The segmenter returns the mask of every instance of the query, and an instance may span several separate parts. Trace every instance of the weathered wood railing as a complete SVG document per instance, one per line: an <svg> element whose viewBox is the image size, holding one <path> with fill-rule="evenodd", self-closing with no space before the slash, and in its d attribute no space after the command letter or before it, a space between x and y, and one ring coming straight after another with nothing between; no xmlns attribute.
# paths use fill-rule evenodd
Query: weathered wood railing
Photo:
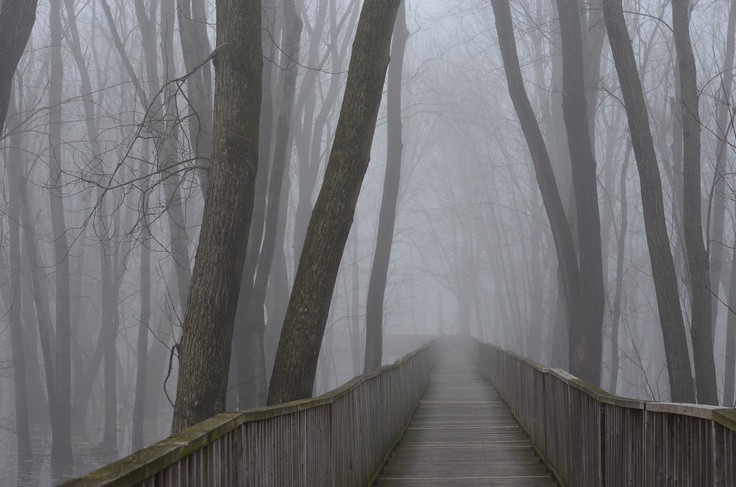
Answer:
<svg viewBox="0 0 736 487"><path fill-rule="evenodd" d="M357 377L343 386L320 397L267 408L220 414L191 428L78 479L66 483L70 486L95 485L188 486L236 486L241 485L264 486L302 485L307 486L365 486L373 479L403 431L428 384L430 372L442 345L439 341L433 341L392 364L384 366L369 375Z"/></svg>
<svg viewBox="0 0 736 487"><path fill-rule="evenodd" d="M527 359L489 344L476 344L478 371L492 382L530 437L535 446L563 484L571 486L620 486L624 485L669 486L736 486L736 409L631 400L612 395L559 369L548 369Z"/></svg>

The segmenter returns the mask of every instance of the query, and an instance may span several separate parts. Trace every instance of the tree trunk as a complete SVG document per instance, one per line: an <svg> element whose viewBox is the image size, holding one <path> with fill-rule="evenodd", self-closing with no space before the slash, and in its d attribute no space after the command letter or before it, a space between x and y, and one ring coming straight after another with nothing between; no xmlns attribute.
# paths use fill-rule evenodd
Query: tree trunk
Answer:
<svg viewBox="0 0 736 487"><path fill-rule="evenodd" d="M560 196L548 152L538 123L528 98L520 68L509 2L505 0L493 0L492 3L509 92L534 164L535 174L551 229L557 255L566 311L569 319L569 330L577 330L580 310L576 305L580 291L578 264L573 235ZM569 350L571 357L574 350Z"/></svg>
<svg viewBox="0 0 736 487"><path fill-rule="evenodd" d="M262 96L260 117L258 169L255 184L255 195L244 267L235 318L233 346L235 370L237 401L237 408L242 409L255 408L259 401L257 391L261 380L262 401L265 401L265 378L259 377L259 373L254 371L264 353L258 347L259 338L254 336L254 329L251 325L253 313L251 306L256 276L265 228L268 179L271 162L275 103L273 94L275 90L273 79L275 70L278 34L276 20L279 9L272 0L268 0L263 3L263 23L265 34L262 40L264 56L269 62L265 64L262 73Z"/></svg>
<svg viewBox="0 0 736 487"><path fill-rule="evenodd" d="M360 277L359 254L359 233L356 225L353 229L352 263L350 275L351 275L350 303L349 312L350 316L349 323L349 331L352 365L352 373L354 377L360 375L363 369L363 360L361 360L361 352L365 347L361 347L360 312Z"/></svg>
<svg viewBox="0 0 736 487"><path fill-rule="evenodd" d="M619 232L616 239L617 245L616 276L616 280L611 315L611 368L609 384L609 393L616 394L619 372L620 355L619 334L623 285L624 264L625 256L626 235L628 224L627 184L626 175L628 169L631 146L629 143L626 149L620 177L620 202L621 206Z"/></svg>
<svg viewBox="0 0 736 487"><path fill-rule="evenodd" d="M394 29L387 80L387 158L381 206L379 217L375 251L369 283L366 306L366 349L364 363L364 373L368 373L381 366L382 352L384 297L387 283L388 271L394 234L400 183L403 147L402 102L402 79L404 56L409 35L406 23L406 0L402 0Z"/></svg>
<svg viewBox="0 0 736 487"><path fill-rule="evenodd" d="M727 33L723 67L721 73L721 98L716 97L717 109L716 121L717 125L716 162L712 196L713 214L709 223L710 285L713 294L711 298L711 313L712 337L715 341L715 330L717 325L720 303L718 298L722 273L724 264L724 222L726 201L725 194L725 185L727 158L727 145L731 124L729 120L730 102L733 79L734 57L734 45L736 38L736 0L731 0L728 18Z"/></svg>
<svg viewBox="0 0 736 487"><path fill-rule="evenodd" d="M726 407L736 407L735 400L736 354L736 313L733 311L736 310L736 244L733 247L730 277L728 303L729 311L727 321L725 356L724 386L723 405Z"/></svg>
<svg viewBox="0 0 736 487"><path fill-rule="evenodd" d="M207 63L191 75L187 81L187 96L189 103L189 133L193 151L197 157L197 170L203 194L207 191L207 174L212 147L212 104L211 100L212 80L211 68ZM205 60L211 51L207 30L206 16L204 0L177 0L177 13L181 46L186 71L191 72Z"/></svg>
<svg viewBox="0 0 736 487"><path fill-rule="evenodd" d="M602 334L604 303L604 291L601 248L600 219L598 206L596 164L589 128L583 66L583 47L579 8L576 0L557 0L561 31L563 58L563 111L570 154L577 220L580 276L580 291L576 305L579 312L578 319L572 321L569 336L570 367L573 374L596 385L600 384L600 375L602 356Z"/></svg>
<svg viewBox="0 0 736 487"><path fill-rule="evenodd" d="M621 0L610 0L603 3L605 20L610 44L623 95L633 147L639 173L645 229L651 264L664 343L672 401L694 403L695 395L687 342L679 298L676 274L670 246L665 217L660 174L648 119L648 113L631 41L624 19Z"/></svg>
<svg viewBox="0 0 736 487"><path fill-rule="evenodd" d="M261 4L255 0L219 0L217 11L217 45L222 47L215 57L215 103L213 152L200 235L186 309L179 355L180 362L179 377L172 427L174 434L222 411L228 372L234 320L243 268L253 203L258 157L259 126L262 91Z"/></svg>
<svg viewBox="0 0 736 487"><path fill-rule="evenodd" d="M673 30L680 74L679 80L681 95L680 103L684 148L683 152L684 230L691 295L691 333L696 383L697 398L699 403L717 405L718 398L713 348L711 321L711 295L709 291L709 262L708 253L704 245L701 220L701 148L699 106L695 59L689 34L690 0L672 0Z"/></svg>
<svg viewBox="0 0 736 487"><path fill-rule="evenodd" d="M147 385L148 351L148 335L150 326L151 308L151 275L150 271L151 257L150 247L151 235L147 213L148 201L148 167L149 145L148 140L144 140L143 144L141 168L142 186L142 232L140 244L141 250L140 279L140 310L137 337L136 383L132 425L132 451L137 451L144 447L145 443L144 426Z"/></svg>
<svg viewBox="0 0 736 487"><path fill-rule="evenodd" d="M8 110L12 89L12 80L19 62L31 33L35 20L38 0L3 0L0 7L0 134L4 133L6 115Z"/></svg>
<svg viewBox="0 0 736 487"><path fill-rule="evenodd" d="M322 187L310 220L280 340L268 397L268 404L275 404L311 397L320 349L339 265L352 222L363 178L366 172L389 59L391 36L400 0L374 0L364 3L354 42L342 107L331 152Z"/></svg>
<svg viewBox="0 0 736 487"><path fill-rule="evenodd" d="M14 393L16 446L19 464L32 458L32 449L29 430L29 419L28 396L26 376L26 355L21 302L21 290L20 219L20 200L19 187L21 183L22 151L20 133L15 133L10 136L7 152L8 230L10 269L10 291L5 304L10 323L14 388ZM11 94L9 113L11 119L15 112L14 101Z"/></svg>
<svg viewBox="0 0 736 487"><path fill-rule="evenodd" d="M50 0L50 55L49 108L49 164L50 168L49 193L49 200L54 247L55 273L55 292L56 344L55 381L54 386L56 403L51 405L57 411L51 411L50 416L55 419L52 424L52 432L53 436L51 458L54 463L71 464L73 458L71 440L71 369L70 352L71 348L70 325L70 282L69 251L65 218L61 161L61 136L62 120L61 105L62 99L63 65L61 51L62 36L61 13L61 0Z"/></svg>
<svg viewBox="0 0 736 487"><path fill-rule="evenodd" d="M285 0L284 5L284 42L281 48L283 52L281 65L284 69L282 77L283 94L275 140L273 160L270 169L263 242L261 248L253 291L249 297L248 342L247 348L251 353L250 365L252 369L248 372L252 380L248 383L250 407L256 407L265 405L267 389L264 347L265 319L265 304L268 281L275 252L280 212L281 194L285 174L291 154L290 126L295 95L302 23L296 11L293 0Z"/></svg>

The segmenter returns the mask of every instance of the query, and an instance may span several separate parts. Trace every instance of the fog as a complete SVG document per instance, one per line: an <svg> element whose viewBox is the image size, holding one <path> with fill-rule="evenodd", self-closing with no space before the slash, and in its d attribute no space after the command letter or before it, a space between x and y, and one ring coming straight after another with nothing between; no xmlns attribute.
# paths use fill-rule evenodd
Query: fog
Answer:
<svg viewBox="0 0 736 487"><path fill-rule="evenodd" d="M373 368L366 356L366 322L378 318L378 363L391 363L434 335L465 334L501 346L547 366L564 368L615 394L634 398L733 406L736 335L735 195L733 184L733 74L735 1L695 0L691 3L690 38L679 43L669 0L623 0L624 11L651 129L661 199L640 178L647 148L632 139L632 107L607 34L600 0L579 0L582 60L564 58L557 2L542 0L509 1L523 85L513 84L502 56L494 8L503 0L404 0L398 15L391 57L367 165L345 241L324 244L343 251L334 283L322 334L316 318L314 339L322 341L311 392L320 395ZM0 139L0 485L52 485L80 475L169 436L172 427L185 321L197 319L186 300L204 296L196 268L206 193L220 184L209 179L219 156L216 102L216 63L238 57L235 41L217 39L215 0L41 0L17 69L7 54L17 33L6 24L19 0L0 0L0 69L10 81L7 113ZM290 353L282 326L294 317L289 306L303 248L308 248L320 212L314 211L335 140L362 1L355 0L261 0L262 76L258 163L248 215L247 241L230 259L238 286L212 295L219 304L237 296L231 352L220 349L218 355L230 359L220 411L266 406L275 360ZM544 196L539 187L550 187L509 91L523 87L546 146L555 189ZM568 234L578 295L563 269ZM655 234L655 223L644 218L659 203L667 232ZM551 227L556 193L566 216L563 227ZM582 128L574 138L574 100L583 100ZM397 59L398 26L405 17L406 51ZM574 148L586 140L593 157L581 162ZM675 378L674 356L686 356L685 373ZM564 85L580 71L584 94ZM212 225L215 239L227 237L222 218ZM384 195L392 182L399 183L395 206ZM284 174L281 184L270 182L282 157ZM687 43L693 47L694 67L683 58ZM375 269L380 249L386 270ZM671 250L669 268L661 249Z"/></svg>

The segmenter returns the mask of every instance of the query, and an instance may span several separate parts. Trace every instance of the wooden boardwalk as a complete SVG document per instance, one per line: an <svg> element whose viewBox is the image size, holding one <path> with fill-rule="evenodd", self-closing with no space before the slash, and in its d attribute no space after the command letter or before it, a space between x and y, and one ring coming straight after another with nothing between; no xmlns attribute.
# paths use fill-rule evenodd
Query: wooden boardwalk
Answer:
<svg viewBox="0 0 736 487"><path fill-rule="evenodd" d="M479 375L469 356L462 353L445 353L432 371L430 383L401 440L393 452L377 482L378 486L392 487L433 486L557 486L556 481L535 453L529 438L516 421L491 384Z"/></svg>

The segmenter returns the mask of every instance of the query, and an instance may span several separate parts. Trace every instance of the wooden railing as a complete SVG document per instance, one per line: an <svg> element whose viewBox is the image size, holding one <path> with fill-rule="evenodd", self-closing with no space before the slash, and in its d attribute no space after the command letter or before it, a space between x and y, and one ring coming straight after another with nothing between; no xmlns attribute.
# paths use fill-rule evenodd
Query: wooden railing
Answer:
<svg viewBox="0 0 736 487"><path fill-rule="evenodd" d="M269 486L299 485L310 486L365 486L373 480L401 435L429 382L430 371L442 346L439 341L433 341L392 364L383 367L370 374L358 377L343 386L320 397L272 407L217 415L189 429L80 478L67 482L67 486L106 485L177 486L234 486L238 485Z"/></svg>
<svg viewBox="0 0 736 487"><path fill-rule="evenodd" d="M489 344L477 344L475 354L479 372L493 383L533 442L535 447L565 486L617 486L630 485L663 486L736 486L736 409L631 400L612 395L559 369L548 369L527 359Z"/></svg>

